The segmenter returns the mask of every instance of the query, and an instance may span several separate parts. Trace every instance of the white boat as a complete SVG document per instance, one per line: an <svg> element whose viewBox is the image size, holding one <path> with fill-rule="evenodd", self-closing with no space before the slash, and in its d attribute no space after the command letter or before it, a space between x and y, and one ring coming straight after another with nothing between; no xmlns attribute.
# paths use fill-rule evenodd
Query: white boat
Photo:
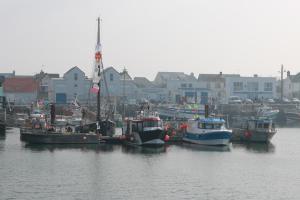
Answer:
<svg viewBox="0 0 300 200"><path fill-rule="evenodd" d="M268 118L275 119L279 112L279 109L274 109L268 106L264 105L260 107L257 110L257 116L260 117L264 117Z"/></svg>
<svg viewBox="0 0 300 200"><path fill-rule="evenodd" d="M227 129L225 126L225 120L218 118L205 118L201 119L197 118L198 119L192 119L188 120L187 128L186 132L183 137L183 141L196 144L207 145L228 145L230 141L232 134L232 130Z"/></svg>
<svg viewBox="0 0 300 200"><path fill-rule="evenodd" d="M163 106L158 108L158 110L160 117L164 118L181 119L190 119L195 117L196 116L202 116L205 114L203 106L195 104L185 104L187 105L179 106L169 106L167 107Z"/></svg>

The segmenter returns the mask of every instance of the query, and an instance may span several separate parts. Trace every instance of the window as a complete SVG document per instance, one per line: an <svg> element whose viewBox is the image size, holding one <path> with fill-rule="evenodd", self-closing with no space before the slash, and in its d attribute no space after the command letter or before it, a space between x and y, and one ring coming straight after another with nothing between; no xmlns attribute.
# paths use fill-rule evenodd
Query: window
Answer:
<svg viewBox="0 0 300 200"><path fill-rule="evenodd" d="M160 127L160 125L159 121L144 121L144 127Z"/></svg>
<svg viewBox="0 0 300 200"><path fill-rule="evenodd" d="M190 82L189 87L190 88L192 88L192 84Z"/></svg>
<svg viewBox="0 0 300 200"><path fill-rule="evenodd" d="M243 83L241 82L234 82L233 85L233 90L236 91L242 91L243 89Z"/></svg>
<svg viewBox="0 0 300 200"><path fill-rule="evenodd" d="M143 131L143 126L142 122L140 122L136 125L138 125L138 131L141 132Z"/></svg>
<svg viewBox="0 0 300 200"><path fill-rule="evenodd" d="M110 81L113 81L114 78L112 72L110 75Z"/></svg>
<svg viewBox="0 0 300 200"><path fill-rule="evenodd" d="M76 73L74 73L74 80L78 80L78 74Z"/></svg>
<svg viewBox="0 0 300 200"><path fill-rule="evenodd" d="M217 129L221 129L222 125L223 124L214 124L214 128Z"/></svg>
<svg viewBox="0 0 300 200"><path fill-rule="evenodd" d="M258 91L259 84L257 83L259 82L248 82L247 85L247 90L250 91Z"/></svg>
<svg viewBox="0 0 300 200"><path fill-rule="evenodd" d="M217 82L215 85L215 88L219 89L220 87L221 89L221 83Z"/></svg>
<svg viewBox="0 0 300 200"><path fill-rule="evenodd" d="M210 89L211 87L211 83L209 81L207 84L207 89Z"/></svg>
<svg viewBox="0 0 300 200"><path fill-rule="evenodd" d="M258 123L257 126L257 128L263 128L263 124L262 123Z"/></svg>
<svg viewBox="0 0 300 200"><path fill-rule="evenodd" d="M186 84L184 83L182 84L181 85L182 88L186 88Z"/></svg>
<svg viewBox="0 0 300 200"><path fill-rule="evenodd" d="M76 84L74 84L74 87L78 87L78 85Z"/></svg>
<svg viewBox="0 0 300 200"><path fill-rule="evenodd" d="M211 124L206 124L206 129L213 129L213 125Z"/></svg>
<svg viewBox="0 0 300 200"><path fill-rule="evenodd" d="M267 129L269 128L269 123L264 123L264 128Z"/></svg>
<svg viewBox="0 0 300 200"><path fill-rule="evenodd" d="M132 123L132 130L133 132L137 132L138 131L137 127L137 123Z"/></svg>
<svg viewBox="0 0 300 200"><path fill-rule="evenodd" d="M272 82L265 82L264 85L264 91L273 91L273 86Z"/></svg>

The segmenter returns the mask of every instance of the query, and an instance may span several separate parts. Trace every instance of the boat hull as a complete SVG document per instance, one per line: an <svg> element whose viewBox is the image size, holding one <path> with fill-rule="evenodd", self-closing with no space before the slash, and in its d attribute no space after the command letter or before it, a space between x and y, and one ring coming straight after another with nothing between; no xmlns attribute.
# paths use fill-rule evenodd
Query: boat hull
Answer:
<svg viewBox="0 0 300 200"><path fill-rule="evenodd" d="M0 122L0 136L1 134L4 135L6 130L6 125L5 124Z"/></svg>
<svg viewBox="0 0 300 200"><path fill-rule="evenodd" d="M216 132L201 133L203 134L191 133L187 132L184 136L182 141L187 142L195 144L206 145L211 145L215 146L220 145L227 145L230 143L230 139L232 134L231 131L214 131Z"/></svg>
<svg viewBox="0 0 300 200"><path fill-rule="evenodd" d="M251 142L260 142L265 143L270 142L270 141L274 135L275 135L276 131L251 131L243 129L233 129L233 134L232 141L236 141Z"/></svg>
<svg viewBox="0 0 300 200"><path fill-rule="evenodd" d="M158 130L154 130L139 132L134 132L130 135L127 136L127 138L126 143L129 144L143 146L161 146L165 144L165 143L163 140L163 131L159 129Z"/></svg>
<svg viewBox="0 0 300 200"><path fill-rule="evenodd" d="M57 133L46 132L41 130L40 131L34 130L21 130L20 135L20 139L25 142L27 143L38 144L97 144L101 142L98 135L97 134L79 133L71 133L67 134Z"/></svg>

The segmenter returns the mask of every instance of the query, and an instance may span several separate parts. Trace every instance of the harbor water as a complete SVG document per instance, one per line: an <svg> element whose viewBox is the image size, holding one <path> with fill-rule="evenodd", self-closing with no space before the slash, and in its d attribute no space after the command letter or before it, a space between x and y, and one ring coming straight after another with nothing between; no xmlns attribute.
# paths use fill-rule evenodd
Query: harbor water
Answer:
<svg viewBox="0 0 300 200"><path fill-rule="evenodd" d="M300 199L299 189L300 185L300 129L279 129L271 144L232 144L228 147L204 147L192 145L171 145L157 149L149 148L138 148L104 144L83 146L79 145L26 145L19 140L19 129L14 128L7 131L6 136L0 136L0 199L50 199L59 199L63 200L72 199L182 199L258 199L262 200L277 199Z"/></svg>

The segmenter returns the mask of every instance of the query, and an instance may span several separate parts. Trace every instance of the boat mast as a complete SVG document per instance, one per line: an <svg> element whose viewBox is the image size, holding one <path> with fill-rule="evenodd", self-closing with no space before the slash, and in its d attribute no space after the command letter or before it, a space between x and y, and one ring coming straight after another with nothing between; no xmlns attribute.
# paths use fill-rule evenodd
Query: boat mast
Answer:
<svg viewBox="0 0 300 200"><path fill-rule="evenodd" d="M101 82L100 75L101 77L101 73L100 62L99 62L101 59L101 55L99 60L98 58L98 61L96 57L96 60L96 61L98 65L97 68L98 66L98 74L99 80L98 85L99 89L97 93L97 115L96 119L98 123L99 124L100 124L101 116L101 101L100 96ZM101 43L100 45L100 17L97 18L98 24L97 41L97 47L100 47ZM96 52L96 56L97 54L99 52ZM99 48L98 51L100 50Z"/></svg>
<svg viewBox="0 0 300 200"><path fill-rule="evenodd" d="M125 67L124 66L123 75L123 121L125 118L125 96L126 98L125 93L125 79L127 71Z"/></svg>

